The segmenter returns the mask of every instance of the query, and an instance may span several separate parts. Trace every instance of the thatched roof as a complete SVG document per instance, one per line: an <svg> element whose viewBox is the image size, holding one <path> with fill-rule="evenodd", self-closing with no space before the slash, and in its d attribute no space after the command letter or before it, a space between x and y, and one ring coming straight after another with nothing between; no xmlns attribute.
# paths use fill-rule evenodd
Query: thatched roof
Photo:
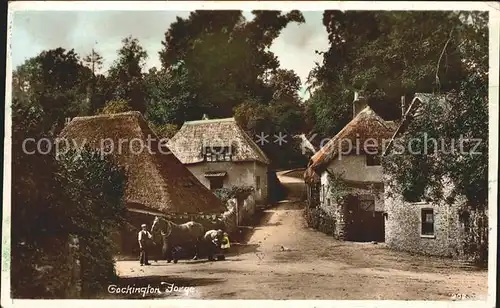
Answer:
<svg viewBox="0 0 500 308"><path fill-rule="evenodd" d="M369 139L376 139L379 150L383 145L383 140L387 140L392 137L396 129L396 124L391 121L385 121L373 111L370 107L366 107L361 111L334 137L310 159L308 166L304 175L305 180L309 182L319 180L319 174L326 168L329 163L337 157L341 150L344 155L348 150L363 152L365 143ZM356 144L360 144L359 148L356 147ZM366 144L371 145L368 141ZM351 149L348 148L352 145Z"/></svg>
<svg viewBox="0 0 500 308"><path fill-rule="evenodd" d="M75 117L63 130L59 136L80 145L84 143L97 150L101 150L103 146L113 144L114 150L110 151L108 146L105 150L111 152L110 156L117 164L125 169L127 177L125 199L129 208L145 210L149 209L168 214L184 213L195 214L203 213L208 214L224 213L225 207L219 199L214 194L204 187L158 138L149 127L139 112L127 112L117 114L92 116L88 117Z"/></svg>
<svg viewBox="0 0 500 308"><path fill-rule="evenodd" d="M174 137L169 140L168 146L179 160L184 164L192 164L204 161L203 148L206 147L234 146L234 150L232 157L232 162L255 161L269 165L270 162L266 155L244 130L239 126L234 118L226 118L222 119L210 119L185 122L181 128Z"/></svg>

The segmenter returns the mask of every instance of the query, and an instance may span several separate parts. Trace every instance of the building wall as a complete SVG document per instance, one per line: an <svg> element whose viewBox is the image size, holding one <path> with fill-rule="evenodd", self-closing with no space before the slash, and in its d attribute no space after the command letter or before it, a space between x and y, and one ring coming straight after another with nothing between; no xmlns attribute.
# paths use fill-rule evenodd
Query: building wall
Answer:
<svg viewBox="0 0 500 308"><path fill-rule="evenodd" d="M205 187L210 188L210 181L205 176L205 172L223 171L228 172L223 182L223 187L240 186L251 186L256 187L257 176L260 176L260 189L255 191L255 199L257 203L264 203L267 201L268 193L268 185L267 166L256 162L208 162L199 164L185 165L190 171Z"/></svg>
<svg viewBox="0 0 500 308"><path fill-rule="evenodd" d="M383 173L382 166L366 166L366 160L365 155L349 155L332 161L329 165L327 169L335 173L343 174L343 178L351 181L383 183ZM353 188L353 192L360 194L372 194L375 198L375 211L384 211L384 201L383 192L375 193L367 189ZM328 178L328 172L325 171L321 174L320 204L326 208L327 200L322 197L323 193L321 191L323 189L328 193L330 185Z"/></svg>
<svg viewBox="0 0 500 308"><path fill-rule="evenodd" d="M386 184L385 193L385 209L387 215L385 219L385 240L389 247L399 250L437 256L457 256L461 235L461 228L458 216L458 202L451 206L442 202L423 202L413 203L405 202L400 194L391 194L390 190ZM434 236L421 235L422 209L433 209L434 217Z"/></svg>
<svg viewBox="0 0 500 308"><path fill-rule="evenodd" d="M383 183L383 171L382 166L366 166L366 155L345 155L335 159L329 164L328 169L336 173L343 173L346 180L356 181L375 182Z"/></svg>

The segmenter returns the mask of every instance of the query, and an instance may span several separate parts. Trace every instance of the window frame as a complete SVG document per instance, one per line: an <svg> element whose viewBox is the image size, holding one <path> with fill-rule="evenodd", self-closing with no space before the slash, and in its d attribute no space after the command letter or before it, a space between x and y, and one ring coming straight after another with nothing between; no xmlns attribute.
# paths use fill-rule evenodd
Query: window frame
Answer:
<svg viewBox="0 0 500 308"><path fill-rule="evenodd" d="M427 207L424 207L420 208L420 237L425 238L435 238L436 236L435 216L436 216L434 208ZM424 234L424 225L426 224L431 224L432 228L432 233L426 231ZM427 223L426 218L428 214L432 214L432 222L428 222Z"/></svg>
<svg viewBox="0 0 500 308"><path fill-rule="evenodd" d="M233 160L233 153L234 147L230 146L216 146L218 147L210 146L205 146L202 150L203 157L205 162L229 162Z"/></svg>

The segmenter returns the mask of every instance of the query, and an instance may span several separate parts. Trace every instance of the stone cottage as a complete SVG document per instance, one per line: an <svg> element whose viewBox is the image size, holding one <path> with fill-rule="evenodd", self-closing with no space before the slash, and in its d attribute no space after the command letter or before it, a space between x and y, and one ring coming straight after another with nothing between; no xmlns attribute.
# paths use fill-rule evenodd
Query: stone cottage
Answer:
<svg viewBox="0 0 500 308"><path fill-rule="evenodd" d="M65 127L59 136L60 142L81 147L85 144L91 148L108 155L119 166L125 169L127 179L125 191L125 200L127 208L127 227L122 230L118 240L122 242L122 251L129 251L137 246L136 240L136 233L142 223L152 224L155 215L167 217L178 222L185 222L189 220L198 220L204 217L220 216L225 212L226 207L217 196L203 186L189 171L160 140L149 127L141 114L135 111L115 114L73 118Z"/></svg>
<svg viewBox="0 0 500 308"><path fill-rule="evenodd" d="M201 183L210 190L214 190L225 187L238 186L251 186L255 188L254 197L256 204L266 204L268 196L268 167L270 162L265 154L243 129L239 126L234 118L225 118L221 119L207 119L185 122L179 131L168 141L168 146L174 154Z"/></svg>
<svg viewBox="0 0 500 308"><path fill-rule="evenodd" d="M356 93L353 105L353 119L335 136L311 158L304 175L308 187L307 192L310 207L319 207L324 214L334 225L333 235L340 239L358 241L384 241L384 222L383 213L384 209L383 194L383 174L380 159L381 150L383 141L391 138L397 128L393 121L385 121L368 106L367 100Z"/></svg>
<svg viewBox="0 0 500 308"><path fill-rule="evenodd" d="M458 253L460 242L462 226L459 218L461 214L460 206L464 201L457 197L452 205L444 202L449 195L452 187L451 182L447 187L441 200L430 201L426 200L409 200L392 190L390 184L391 178L387 175L385 179L385 208L386 214L385 227L386 231L385 240L389 247L400 250L436 256L452 256ZM398 136L403 134L408 123L413 118L420 116L419 109L425 104L446 104L445 95L436 95L425 93L416 93L405 114L402 122L385 150L384 155L395 155L395 146Z"/></svg>

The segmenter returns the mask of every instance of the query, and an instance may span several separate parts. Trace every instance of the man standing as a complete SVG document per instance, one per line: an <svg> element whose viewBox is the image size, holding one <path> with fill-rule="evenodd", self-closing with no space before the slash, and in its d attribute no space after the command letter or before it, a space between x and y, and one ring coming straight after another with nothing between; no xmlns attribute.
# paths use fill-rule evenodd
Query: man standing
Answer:
<svg viewBox="0 0 500 308"><path fill-rule="evenodd" d="M146 265L151 265L148 261L148 249L147 244L148 246L147 240L152 238L152 235L148 232L146 228L147 226L146 224L142 224L141 227L141 231L139 231L138 238L139 245L140 249L140 264L141 266Z"/></svg>

